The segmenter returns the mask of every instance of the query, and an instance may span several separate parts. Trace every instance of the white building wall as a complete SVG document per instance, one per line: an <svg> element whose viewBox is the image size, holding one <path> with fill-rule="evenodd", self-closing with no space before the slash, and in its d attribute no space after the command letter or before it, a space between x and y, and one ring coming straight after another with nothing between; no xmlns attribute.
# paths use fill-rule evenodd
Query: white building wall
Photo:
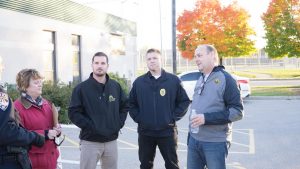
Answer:
<svg viewBox="0 0 300 169"><path fill-rule="evenodd" d="M12 11L4 9L0 9L0 57L2 57L2 64L4 67L2 72L1 81L11 83L15 83L15 77L18 71L24 68L34 68L43 73L44 69L42 62L43 47L43 30L47 30L56 32L56 57L57 74L58 80L67 83L73 80L72 61L72 56L71 35L73 34L81 36L81 60L82 80L85 80L89 75L92 70L91 67L91 61L93 54L99 51L102 51L108 54L110 61L109 72L119 72L119 75L132 79L135 77L135 59L137 54L136 45L136 38L128 35L125 36L126 54L125 56L109 56L111 47L109 41L110 34L95 28L83 26L45 18Z"/></svg>

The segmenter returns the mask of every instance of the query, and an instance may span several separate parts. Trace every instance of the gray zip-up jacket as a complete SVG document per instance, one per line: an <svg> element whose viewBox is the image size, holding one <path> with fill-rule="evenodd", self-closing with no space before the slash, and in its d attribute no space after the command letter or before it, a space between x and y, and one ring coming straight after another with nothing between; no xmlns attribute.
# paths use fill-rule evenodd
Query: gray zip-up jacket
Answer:
<svg viewBox="0 0 300 169"><path fill-rule="evenodd" d="M239 87L238 86L236 81L229 73L225 71L223 66L216 66L205 81L204 75L200 76L195 88L193 97L193 101L190 109L195 109L198 114L204 114L205 120L205 124L199 127L199 132L195 134L194 133L190 133L192 137L199 141L212 142L222 142L231 141L232 137L232 122L243 119L243 105ZM202 88L201 86L202 82L204 84Z"/></svg>

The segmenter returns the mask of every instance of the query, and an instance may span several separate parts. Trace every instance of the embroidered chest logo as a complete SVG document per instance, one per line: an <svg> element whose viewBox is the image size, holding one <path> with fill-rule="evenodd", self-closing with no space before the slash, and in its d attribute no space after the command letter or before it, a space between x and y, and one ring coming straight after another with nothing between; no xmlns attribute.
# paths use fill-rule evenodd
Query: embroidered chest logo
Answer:
<svg viewBox="0 0 300 169"><path fill-rule="evenodd" d="M166 92L167 91L163 88L164 89L160 89L160 94L161 96L165 96Z"/></svg>
<svg viewBox="0 0 300 169"><path fill-rule="evenodd" d="M214 79L215 84L219 84L221 81L220 80L216 78L217 79Z"/></svg>
<svg viewBox="0 0 300 169"><path fill-rule="evenodd" d="M2 92L0 92L0 109L4 111L6 110L9 104L9 99L7 94Z"/></svg>
<svg viewBox="0 0 300 169"><path fill-rule="evenodd" d="M115 98L111 95L109 95L109 102L111 102L115 101Z"/></svg>

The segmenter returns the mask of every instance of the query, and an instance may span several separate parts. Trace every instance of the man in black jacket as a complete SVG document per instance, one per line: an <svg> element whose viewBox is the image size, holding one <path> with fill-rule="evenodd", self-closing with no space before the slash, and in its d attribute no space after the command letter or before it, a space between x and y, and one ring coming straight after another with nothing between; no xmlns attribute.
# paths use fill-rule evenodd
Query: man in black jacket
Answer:
<svg viewBox="0 0 300 169"><path fill-rule="evenodd" d="M44 145L45 139L44 137L34 132L28 131L20 126L19 126L17 117L18 117L14 109L12 101L1 85L0 86L0 169L31 169L31 164L27 152L31 145L34 145L40 147Z"/></svg>
<svg viewBox="0 0 300 169"><path fill-rule="evenodd" d="M102 52L97 52L92 59L92 67L93 71L88 79L75 87L73 91L68 113L71 121L77 126L81 128L80 137L81 140L80 145L81 154L80 159L80 169L95 169L100 158L102 169L117 169L117 161L118 157L117 144L117 140L119 131L124 125L127 116L128 108L128 101L119 83L109 78L107 73L108 67L108 58L106 54Z"/></svg>
<svg viewBox="0 0 300 169"><path fill-rule="evenodd" d="M134 81L132 89L130 93L130 115L135 122L138 123L138 130L139 136L138 140L139 148L139 159L141 163L140 168L143 169L152 169L155 156L156 147L157 145L165 161L165 165L166 169L179 169L178 163L178 159L176 151L177 147L177 132L176 121L181 119L185 114L189 105L190 101L185 91L181 85L181 83L178 77L163 70L160 63L161 55L159 50L155 49L149 49L146 54L147 65L149 70L147 73L139 77Z"/></svg>

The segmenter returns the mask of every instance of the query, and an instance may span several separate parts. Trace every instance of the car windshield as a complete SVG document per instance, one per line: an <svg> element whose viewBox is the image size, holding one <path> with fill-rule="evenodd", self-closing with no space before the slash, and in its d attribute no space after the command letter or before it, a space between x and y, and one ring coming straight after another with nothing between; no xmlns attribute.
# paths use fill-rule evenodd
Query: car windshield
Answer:
<svg viewBox="0 0 300 169"><path fill-rule="evenodd" d="M183 81L195 81L196 80L197 81L198 80L200 76L200 72L191 72L193 73L189 73L182 76L181 77L180 79Z"/></svg>

